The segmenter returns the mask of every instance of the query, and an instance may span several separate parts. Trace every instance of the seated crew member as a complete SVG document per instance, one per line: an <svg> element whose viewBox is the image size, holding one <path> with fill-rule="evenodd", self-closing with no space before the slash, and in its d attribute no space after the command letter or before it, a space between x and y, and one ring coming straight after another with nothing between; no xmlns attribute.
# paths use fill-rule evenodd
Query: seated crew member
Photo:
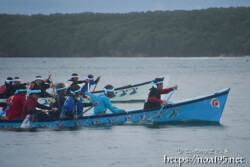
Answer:
<svg viewBox="0 0 250 167"><path fill-rule="evenodd" d="M70 93L71 88L74 84L75 85L81 84L87 82L84 80L79 80L79 77L77 73L73 73L71 76L71 78L69 81L68 79L67 88L68 86L67 95L71 94Z"/></svg>
<svg viewBox="0 0 250 167"><path fill-rule="evenodd" d="M51 75L49 75L49 77L47 79L43 80L41 76L36 76L35 81L31 82L30 89L29 87L30 91L32 89L40 89L41 91L41 95L39 96L44 97L52 97L56 95L52 94L51 94L47 92L46 93L46 89L48 89L52 87L54 87L56 86L52 84L52 86L50 81Z"/></svg>
<svg viewBox="0 0 250 167"><path fill-rule="evenodd" d="M7 90L11 89L9 88L12 87L12 83L13 79L12 77L8 77L5 82L5 84L1 86L0 91L0 98L7 98L11 96Z"/></svg>
<svg viewBox="0 0 250 167"><path fill-rule="evenodd" d="M23 107L21 115L21 119L24 120L29 113L31 116L31 120L35 120L46 119L47 117L47 110L52 110L52 112L57 110L57 108L53 108L43 105L39 103L38 102L38 98L39 98L42 91L39 89L33 89L28 91L29 96L26 101ZM41 110L37 110L36 108L43 109Z"/></svg>
<svg viewBox="0 0 250 167"><path fill-rule="evenodd" d="M173 86L175 87L163 89L163 78L156 78L152 83L151 81L152 87L150 90L147 101L144 104L144 109L151 109L160 108L161 106L161 104L166 105L167 105L167 102L161 100L161 94L166 94L178 88L178 85Z"/></svg>
<svg viewBox="0 0 250 167"><path fill-rule="evenodd" d="M55 107L59 109L55 112L50 112L49 114L50 118L58 118L58 119L60 118L60 114L63 106L66 100L65 95L66 97L67 88L65 84L63 83L59 83L56 87L56 94L58 94L54 97L52 99L49 106L52 108L53 107Z"/></svg>
<svg viewBox="0 0 250 167"><path fill-rule="evenodd" d="M27 91L26 87L22 85L20 85L16 87L17 91L16 89L15 95L10 96L7 100L7 102L10 102L14 105L10 105L12 106L6 111L6 115L7 119L12 120L21 120L21 115L23 107L26 101L26 98L25 98Z"/></svg>
<svg viewBox="0 0 250 167"><path fill-rule="evenodd" d="M12 85L13 86L11 86L6 90L6 94L11 95L11 96L15 94L16 91L18 86L22 85L23 86L29 85L30 83L29 82L25 83L21 83L21 79L19 77L15 77L13 80Z"/></svg>
<svg viewBox="0 0 250 167"><path fill-rule="evenodd" d="M81 92L79 91L81 90L79 85L75 84L76 85L71 86L70 95L65 102L61 111L60 118L63 119L78 119L81 115L83 111L83 108L86 107L94 105L98 105L99 104L95 102L93 103L82 103L82 102L78 100L78 98Z"/></svg>
<svg viewBox="0 0 250 167"><path fill-rule="evenodd" d="M89 74L85 81L86 81L85 85L81 88L81 92L86 93L84 92L90 91L90 87L93 85L97 84L99 81L100 80L100 76L98 76L96 80L94 80L94 76L91 74Z"/></svg>
<svg viewBox="0 0 250 167"><path fill-rule="evenodd" d="M90 102L98 102L99 104L99 105L94 107L94 115L99 115L106 114L107 109L108 109L113 113L118 113L127 112L123 109L119 109L113 106L110 100L110 98L114 96L114 91L115 93L114 87L111 85L106 85L104 88L104 94L96 95L91 94L93 93L87 92L85 93L92 98Z"/></svg>

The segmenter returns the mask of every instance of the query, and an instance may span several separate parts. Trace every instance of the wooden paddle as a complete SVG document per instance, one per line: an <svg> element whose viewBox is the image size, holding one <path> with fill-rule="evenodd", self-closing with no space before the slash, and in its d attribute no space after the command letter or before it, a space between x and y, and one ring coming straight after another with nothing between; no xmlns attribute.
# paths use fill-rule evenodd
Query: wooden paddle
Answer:
<svg viewBox="0 0 250 167"><path fill-rule="evenodd" d="M173 94L176 90L176 89L175 87L169 96L166 101L168 103L169 100ZM163 109L165 105L162 105L162 106L159 112Z"/></svg>
<svg viewBox="0 0 250 167"><path fill-rule="evenodd" d="M82 114L84 114L94 107L94 106L98 106L95 104L93 105L84 111L80 114L80 117L84 115Z"/></svg>
<svg viewBox="0 0 250 167"><path fill-rule="evenodd" d="M50 76L50 80L52 85L53 94L57 94L55 92L55 88L52 80Z"/></svg>
<svg viewBox="0 0 250 167"><path fill-rule="evenodd" d="M82 115L84 114L94 107L96 105L93 105L87 109L85 111L84 110L80 116L84 116Z"/></svg>
<svg viewBox="0 0 250 167"><path fill-rule="evenodd" d="M98 83L99 83L100 79L99 79L97 83L96 83L94 88L92 92L94 92L96 88Z"/></svg>

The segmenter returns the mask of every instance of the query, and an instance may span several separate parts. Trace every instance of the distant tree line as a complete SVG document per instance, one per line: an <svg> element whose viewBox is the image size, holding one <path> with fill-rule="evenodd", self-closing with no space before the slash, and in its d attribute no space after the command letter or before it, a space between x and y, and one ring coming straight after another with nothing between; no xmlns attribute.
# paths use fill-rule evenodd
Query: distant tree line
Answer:
<svg viewBox="0 0 250 167"><path fill-rule="evenodd" d="M184 56L235 56L250 55L250 7L239 7L237 8L212 8L204 10L182 11L162 11L120 14L83 13L79 14L73 14L29 15L14 15L0 14L0 56L9 56L54 57L64 57L73 56L77 57L126 56L169 56L173 57Z"/></svg>

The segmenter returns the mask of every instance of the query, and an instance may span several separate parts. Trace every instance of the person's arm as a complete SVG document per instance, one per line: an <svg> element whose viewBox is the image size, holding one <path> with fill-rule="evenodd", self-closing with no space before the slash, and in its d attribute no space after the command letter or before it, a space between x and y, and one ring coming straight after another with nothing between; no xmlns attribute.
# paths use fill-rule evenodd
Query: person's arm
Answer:
<svg viewBox="0 0 250 167"><path fill-rule="evenodd" d="M84 107L89 107L93 105L92 103L84 103Z"/></svg>
<svg viewBox="0 0 250 167"><path fill-rule="evenodd" d="M94 84L97 84L99 81L101 77L99 75L96 80L95 79Z"/></svg>
<svg viewBox="0 0 250 167"><path fill-rule="evenodd" d="M159 99L153 96L150 96L148 99L148 101L155 103L162 103L162 100Z"/></svg>
<svg viewBox="0 0 250 167"><path fill-rule="evenodd" d="M40 112L42 112L42 110L31 110L27 111L28 113L29 114L34 114Z"/></svg>
<svg viewBox="0 0 250 167"><path fill-rule="evenodd" d="M108 109L113 113L120 113L124 111L123 109L119 109L115 107L111 104L111 102L109 98L106 98L105 100L105 104Z"/></svg>
<svg viewBox="0 0 250 167"><path fill-rule="evenodd" d="M176 85L170 88L162 89L160 93L162 94L166 94L174 90L174 89L178 89L178 85Z"/></svg>
<svg viewBox="0 0 250 167"><path fill-rule="evenodd" d="M90 85L95 85L97 82L93 80L90 80Z"/></svg>
<svg viewBox="0 0 250 167"><path fill-rule="evenodd" d="M49 82L45 82L47 83L44 83L44 86L45 90L50 88L51 87Z"/></svg>
<svg viewBox="0 0 250 167"><path fill-rule="evenodd" d="M86 95L92 98L95 98L97 96L89 92L85 92Z"/></svg>
<svg viewBox="0 0 250 167"><path fill-rule="evenodd" d="M52 108L45 105L39 104L35 107L46 110L51 110Z"/></svg>
<svg viewBox="0 0 250 167"><path fill-rule="evenodd" d="M165 105L167 105L167 102L166 101L162 101L162 100L155 98L157 97L152 96L148 98L148 101L155 103L159 103Z"/></svg>
<svg viewBox="0 0 250 167"><path fill-rule="evenodd" d="M78 84L86 83L86 81L85 80L82 80L78 81Z"/></svg>
<svg viewBox="0 0 250 167"><path fill-rule="evenodd" d="M166 94L172 91L173 91L173 87L171 88L162 89L160 92L162 94Z"/></svg>
<svg viewBox="0 0 250 167"><path fill-rule="evenodd" d="M82 86L84 87L81 88L81 92L84 93L88 91L88 83L84 83L86 84Z"/></svg>
<svg viewBox="0 0 250 167"><path fill-rule="evenodd" d="M49 81L51 77L51 74L50 74L47 79L44 80L45 83Z"/></svg>

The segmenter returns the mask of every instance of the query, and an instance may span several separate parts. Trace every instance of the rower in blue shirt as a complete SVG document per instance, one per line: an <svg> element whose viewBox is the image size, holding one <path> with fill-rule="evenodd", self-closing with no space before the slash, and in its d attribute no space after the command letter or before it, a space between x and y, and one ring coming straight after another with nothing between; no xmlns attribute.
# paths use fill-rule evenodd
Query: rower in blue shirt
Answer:
<svg viewBox="0 0 250 167"><path fill-rule="evenodd" d="M83 108L86 107L94 105L98 105L98 103L97 102L89 103L82 103L78 98L81 92L79 91L81 90L79 85L75 84L76 85L71 86L70 91L70 95L65 102L62 108L60 116L61 119L77 119L81 116L83 112Z"/></svg>
<svg viewBox="0 0 250 167"><path fill-rule="evenodd" d="M99 104L99 105L94 107L94 115L101 115L106 114L107 109L108 109L113 113L118 113L127 112L123 109L119 109L113 106L110 100L110 98L114 96L114 87L111 85L106 85L104 89L104 94L96 95L91 94L93 93L87 92L85 93L92 98L90 102L98 102Z"/></svg>
<svg viewBox="0 0 250 167"><path fill-rule="evenodd" d="M86 81L84 86L82 87L81 92L83 92L84 93L89 91L91 86L97 84L99 82L100 78L100 76L98 76L96 80L94 80L94 76L91 74L89 74L85 81Z"/></svg>

